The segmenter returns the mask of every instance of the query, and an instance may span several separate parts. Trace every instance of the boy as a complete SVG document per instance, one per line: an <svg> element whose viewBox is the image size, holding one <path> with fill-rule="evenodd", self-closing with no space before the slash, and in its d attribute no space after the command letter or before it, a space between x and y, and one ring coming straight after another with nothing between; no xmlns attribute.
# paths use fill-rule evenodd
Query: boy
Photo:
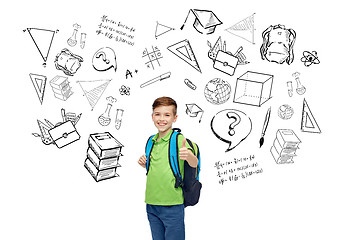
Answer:
<svg viewBox="0 0 350 240"><path fill-rule="evenodd" d="M169 144L169 140L172 133L172 125L177 119L177 104L172 98L166 97L160 97L155 100L152 106L153 111L152 115L152 119L159 132L151 139L154 143L150 158L150 164L147 176L145 199L148 219L150 224L153 240L185 240L185 235L183 193L181 187L175 188L175 178L170 167L168 155ZM178 156L181 175L183 176L184 168L184 160L192 167L196 167L198 163L197 157L193 154L193 150L182 135L179 135L178 141L179 151L179 156ZM146 156L142 155L138 161L141 166L145 168L147 160Z"/></svg>

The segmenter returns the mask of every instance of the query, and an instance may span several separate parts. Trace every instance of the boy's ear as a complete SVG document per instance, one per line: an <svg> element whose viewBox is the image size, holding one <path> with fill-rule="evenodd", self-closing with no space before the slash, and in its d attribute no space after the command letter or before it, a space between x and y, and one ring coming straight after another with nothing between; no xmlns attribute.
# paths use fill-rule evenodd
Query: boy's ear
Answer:
<svg viewBox="0 0 350 240"><path fill-rule="evenodd" d="M174 122L176 122L177 118L178 115L175 115L173 123Z"/></svg>

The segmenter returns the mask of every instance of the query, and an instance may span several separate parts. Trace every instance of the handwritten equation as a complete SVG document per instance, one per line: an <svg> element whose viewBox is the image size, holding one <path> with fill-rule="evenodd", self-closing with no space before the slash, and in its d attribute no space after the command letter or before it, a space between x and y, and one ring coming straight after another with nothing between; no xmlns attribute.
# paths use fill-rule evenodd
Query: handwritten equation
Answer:
<svg viewBox="0 0 350 240"><path fill-rule="evenodd" d="M134 39L134 34L136 30L135 28L128 26L125 24L119 21L115 21L111 19L110 19L105 15L101 16L101 21L98 25L98 29L96 30L96 34L99 35L107 37L105 38L113 39L117 42L125 43L131 46L134 46L135 42L133 41Z"/></svg>
<svg viewBox="0 0 350 240"><path fill-rule="evenodd" d="M215 162L214 166L217 170L217 176L219 179L218 183L222 185L226 182L239 181L237 180L245 179L250 176L256 175L262 173L263 169L259 166L259 164L255 159L255 155L250 155L247 157L234 158L232 161L227 161L223 162L219 161Z"/></svg>

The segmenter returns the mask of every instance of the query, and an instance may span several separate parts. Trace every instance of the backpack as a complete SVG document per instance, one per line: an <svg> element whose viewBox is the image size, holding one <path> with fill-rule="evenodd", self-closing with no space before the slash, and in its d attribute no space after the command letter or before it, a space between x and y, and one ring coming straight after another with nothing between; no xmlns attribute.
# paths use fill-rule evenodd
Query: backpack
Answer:
<svg viewBox="0 0 350 240"><path fill-rule="evenodd" d="M187 141L194 151L194 155L198 158L198 164L196 168L191 167L185 160L184 163L184 176L181 176L178 157L178 137L181 133L180 134L181 130L177 128L174 128L169 141L169 163L175 178L175 188L182 187L184 199L184 207L193 206L197 204L199 200L202 185L199 181L200 163L200 154L199 149L197 144L186 138ZM153 146L152 138L156 135L152 135L148 140L146 146L146 154L145 154L147 158L146 167L147 172L146 175L148 174L150 163L150 157Z"/></svg>

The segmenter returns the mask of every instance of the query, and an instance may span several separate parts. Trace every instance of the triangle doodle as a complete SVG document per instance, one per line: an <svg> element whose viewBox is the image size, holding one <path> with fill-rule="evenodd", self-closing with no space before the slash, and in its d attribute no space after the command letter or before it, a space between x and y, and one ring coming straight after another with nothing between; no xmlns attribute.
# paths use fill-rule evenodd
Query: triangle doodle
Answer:
<svg viewBox="0 0 350 240"><path fill-rule="evenodd" d="M41 56L45 63L47 60L48 56L51 46L55 33L55 31L42 29L34 28L27 28L27 30L31 37L39 52Z"/></svg>
<svg viewBox="0 0 350 240"><path fill-rule="evenodd" d="M88 101L92 109L91 109L92 111L99 100L103 93L107 87L111 80L111 79L108 80L104 80L84 81L77 81L80 85L84 93L84 94Z"/></svg>
<svg viewBox="0 0 350 240"><path fill-rule="evenodd" d="M321 131L310 109L305 99L304 98L303 104L302 115L301 126L301 130L304 132L317 133L321 133Z"/></svg>
<svg viewBox="0 0 350 240"><path fill-rule="evenodd" d="M254 17L255 13L238 22L229 28L225 29L225 31L227 31L232 34L236 36L244 39L252 43L253 44L255 44L254 39L254 29L255 31L254 24Z"/></svg>
<svg viewBox="0 0 350 240"><path fill-rule="evenodd" d="M168 47L168 50L187 63L195 69L200 72L201 72L201 70L195 56L190 44L190 42L186 39L184 40L179 42L172 45Z"/></svg>
<svg viewBox="0 0 350 240"><path fill-rule="evenodd" d="M31 73L29 74L32 82L35 89L40 102L42 105L43 101L44 95L47 78L46 76L39 75L37 74L33 74Z"/></svg>
<svg viewBox="0 0 350 240"><path fill-rule="evenodd" d="M155 37L156 39L160 36L172 30L176 30L175 29L162 24L161 24L157 21L156 29L155 33Z"/></svg>

